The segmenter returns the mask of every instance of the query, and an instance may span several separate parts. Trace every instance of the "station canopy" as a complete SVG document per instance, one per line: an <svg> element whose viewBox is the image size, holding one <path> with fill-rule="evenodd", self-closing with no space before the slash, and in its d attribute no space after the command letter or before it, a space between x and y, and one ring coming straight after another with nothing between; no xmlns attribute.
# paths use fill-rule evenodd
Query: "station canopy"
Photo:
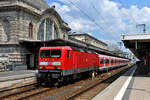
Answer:
<svg viewBox="0 0 150 100"><path fill-rule="evenodd" d="M121 36L122 40L124 43L125 47L130 49L135 55L137 58L142 59L142 58L147 56L150 52L150 34L133 34L129 35L123 35Z"/></svg>
<svg viewBox="0 0 150 100"><path fill-rule="evenodd" d="M90 44L80 41L76 40L74 41L70 40L56 39L54 40L41 41L39 40L21 40L19 41L20 45L26 46L26 47L31 49L31 48L33 49L41 47L46 47L50 46L48 47L52 46L50 47L55 46L70 46L74 47L81 48L94 51L101 54L105 54L111 56L120 57L118 56L113 54L109 51L104 49L99 48Z"/></svg>

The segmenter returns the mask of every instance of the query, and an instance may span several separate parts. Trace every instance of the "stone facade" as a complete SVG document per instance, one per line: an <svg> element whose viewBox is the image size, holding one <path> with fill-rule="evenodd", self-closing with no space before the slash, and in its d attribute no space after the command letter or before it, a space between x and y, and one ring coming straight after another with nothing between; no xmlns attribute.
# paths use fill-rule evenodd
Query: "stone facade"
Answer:
<svg viewBox="0 0 150 100"><path fill-rule="evenodd" d="M105 50L107 50L107 44L95 38L88 34L84 34L81 33L77 34L70 34L69 36L76 39L84 42L95 46Z"/></svg>
<svg viewBox="0 0 150 100"><path fill-rule="evenodd" d="M18 64L26 64L28 58L33 58L34 54L27 49L29 48L27 48L22 45L20 45L20 41L22 40L33 41L41 41L57 39L57 38L64 39L68 40L68 31L70 31L70 29L67 24L63 21L57 12L56 12L54 7L49 7L47 3L43 0L1 0L0 3L0 58L4 56L9 58L9 63ZM33 63L29 66L33 67ZM1 64L3 62L1 61L0 61ZM30 57L26 56L30 55Z"/></svg>

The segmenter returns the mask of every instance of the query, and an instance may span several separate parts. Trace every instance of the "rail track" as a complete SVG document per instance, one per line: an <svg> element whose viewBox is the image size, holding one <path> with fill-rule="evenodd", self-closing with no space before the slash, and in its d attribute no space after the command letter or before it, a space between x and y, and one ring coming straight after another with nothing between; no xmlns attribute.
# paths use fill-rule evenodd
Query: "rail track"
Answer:
<svg viewBox="0 0 150 100"><path fill-rule="evenodd" d="M109 73L105 73L101 75L99 75L96 79L92 80L85 85L81 88L76 91L72 92L68 94L63 95L57 98L57 100L90 100L95 96L109 85L116 79L121 75L126 72L129 68L132 68L129 66L125 67L124 67L114 70L110 71Z"/></svg>
<svg viewBox="0 0 150 100"><path fill-rule="evenodd" d="M37 87L36 84L37 83L24 86L21 87L3 91L0 91L0 100L35 100L35 99L38 100L70 100L70 99L74 100L83 98L83 100L89 100L98 93L105 88L114 80L118 77L128 69L131 67L129 66L125 66L127 67L116 68L118 69L112 70L110 71L99 75L94 79L87 79L81 80L71 84L65 85L59 88L53 87ZM90 96L89 98L89 92L91 92ZM101 88L96 88L98 86ZM96 89L96 92L92 92L95 91Z"/></svg>
<svg viewBox="0 0 150 100"><path fill-rule="evenodd" d="M20 93L28 91L33 90L36 88L36 82L34 81L28 81L31 83L25 83L15 84L17 85L10 87L12 88L8 87L10 88L4 88L0 90L0 100L3 99L9 98L14 95L20 94Z"/></svg>

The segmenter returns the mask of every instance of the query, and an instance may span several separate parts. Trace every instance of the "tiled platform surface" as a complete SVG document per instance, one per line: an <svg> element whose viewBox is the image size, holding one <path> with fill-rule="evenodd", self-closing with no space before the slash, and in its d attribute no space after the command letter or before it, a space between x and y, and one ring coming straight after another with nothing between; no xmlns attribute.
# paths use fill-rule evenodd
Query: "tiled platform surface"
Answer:
<svg viewBox="0 0 150 100"><path fill-rule="evenodd" d="M145 72L146 67L142 66L138 66L136 65L134 66L128 71L123 75L115 81L108 87L105 89L100 93L91 100L150 100L150 74L146 73ZM133 77L132 75L133 73Z"/></svg>

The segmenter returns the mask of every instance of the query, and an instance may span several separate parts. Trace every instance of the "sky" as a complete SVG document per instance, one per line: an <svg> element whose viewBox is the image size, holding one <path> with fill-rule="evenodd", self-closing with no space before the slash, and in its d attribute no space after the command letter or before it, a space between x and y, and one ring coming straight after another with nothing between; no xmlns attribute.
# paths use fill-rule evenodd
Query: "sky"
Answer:
<svg viewBox="0 0 150 100"><path fill-rule="evenodd" d="M139 24L146 24L146 27L147 33L150 33L150 0L45 0L50 6L55 5L56 8L55 8L65 22L67 22L72 31L81 32L87 33L105 42L110 45L115 44L116 44L121 41L121 35L124 34L133 34L140 33L142 29L138 28L137 30L136 25Z"/></svg>

